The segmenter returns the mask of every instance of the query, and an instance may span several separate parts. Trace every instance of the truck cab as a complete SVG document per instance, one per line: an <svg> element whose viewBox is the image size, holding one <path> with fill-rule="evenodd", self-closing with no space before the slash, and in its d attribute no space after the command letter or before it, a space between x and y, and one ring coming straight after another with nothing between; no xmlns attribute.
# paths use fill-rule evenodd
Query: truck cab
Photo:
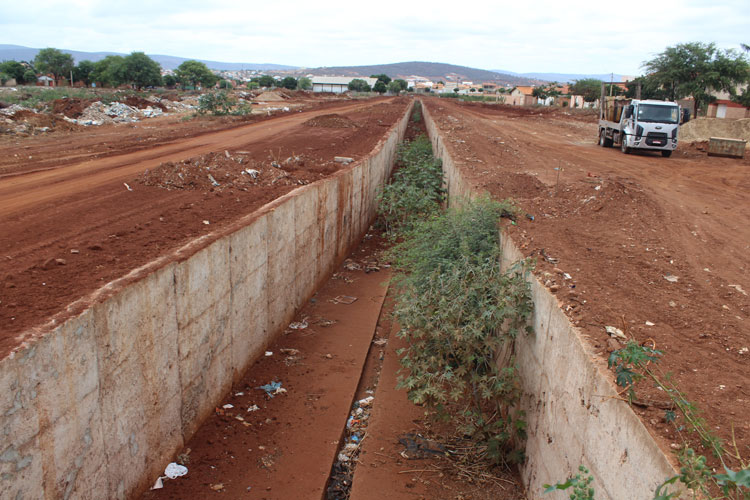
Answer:
<svg viewBox="0 0 750 500"><path fill-rule="evenodd" d="M625 154L630 153L634 149L656 150L661 151L662 156L669 157L676 148L678 141L678 132L682 114L679 105L670 101L625 99L618 97L606 97L603 102L601 108L599 126L599 144L609 148L617 143Z"/></svg>

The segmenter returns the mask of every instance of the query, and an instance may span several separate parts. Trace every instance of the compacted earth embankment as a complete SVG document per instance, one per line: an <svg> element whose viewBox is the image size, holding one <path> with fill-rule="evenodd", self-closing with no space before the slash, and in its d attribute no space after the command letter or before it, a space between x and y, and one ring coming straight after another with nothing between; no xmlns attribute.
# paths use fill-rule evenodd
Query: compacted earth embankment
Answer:
<svg viewBox="0 0 750 500"><path fill-rule="evenodd" d="M245 134L226 133L214 139L225 160L200 156L193 168L175 165L174 151L165 151L165 161L154 166L159 175L137 178L122 188L127 193L171 188L188 191L196 187L178 186L190 171L233 161L245 172L229 180L214 177L209 168L202 172L209 181L208 196L232 196L233 211L243 210L237 201L255 186L240 176L281 181L295 177L296 189L288 185L287 193L247 215L236 217L210 232L161 254L71 305L29 335L0 362L0 383L7 388L0 401L0 429L4 438L0 456L0 496L12 498L124 498L146 488L210 413L231 385L262 352L366 231L374 216L376 194L389 175L398 144L405 131L410 105L407 101L380 102L351 105L350 116L321 117L324 113L289 118L287 124L275 131L285 150L253 152ZM328 170L314 170L318 157L290 149L295 135L324 135L334 144L359 130L370 131L362 137L378 137L367 154L356 149L351 166L325 157ZM31 274L64 268L68 263L53 260L46 265L27 270ZM95 242L84 250L69 251L72 260L85 251L101 252L106 246ZM64 178L73 193L84 192L74 175ZM211 226L211 212L197 214L201 225ZM262 131L255 133L262 145L270 144ZM312 178L304 175L305 165L315 172ZM96 173L96 165L86 164L81 167ZM74 206L81 207L80 200L65 198ZM127 233L117 234L108 240L124 239ZM368 141L352 141L357 149ZM156 219L169 219L169 211ZM198 144L195 153L206 154Z"/></svg>

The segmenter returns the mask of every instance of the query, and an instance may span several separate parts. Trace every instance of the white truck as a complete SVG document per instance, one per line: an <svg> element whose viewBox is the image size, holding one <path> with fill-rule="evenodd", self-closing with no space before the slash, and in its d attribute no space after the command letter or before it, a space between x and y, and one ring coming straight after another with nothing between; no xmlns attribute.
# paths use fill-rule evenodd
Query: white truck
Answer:
<svg viewBox="0 0 750 500"><path fill-rule="evenodd" d="M687 121L689 115L683 112L677 103L667 101L630 99L622 97L606 97L602 96L600 108L599 131L599 145L605 147L619 146L624 153L628 154L634 149L660 151L662 156L669 157L677 147L680 122Z"/></svg>

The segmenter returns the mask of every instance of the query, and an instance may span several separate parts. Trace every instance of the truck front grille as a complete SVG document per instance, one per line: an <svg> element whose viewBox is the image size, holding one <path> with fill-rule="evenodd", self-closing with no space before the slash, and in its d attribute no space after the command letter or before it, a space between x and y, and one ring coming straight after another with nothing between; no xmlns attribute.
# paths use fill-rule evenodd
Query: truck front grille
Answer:
<svg viewBox="0 0 750 500"><path fill-rule="evenodd" d="M668 142L668 137L666 133L658 132L649 132L646 137L646 144L650 146L666 146Z"/></svg>

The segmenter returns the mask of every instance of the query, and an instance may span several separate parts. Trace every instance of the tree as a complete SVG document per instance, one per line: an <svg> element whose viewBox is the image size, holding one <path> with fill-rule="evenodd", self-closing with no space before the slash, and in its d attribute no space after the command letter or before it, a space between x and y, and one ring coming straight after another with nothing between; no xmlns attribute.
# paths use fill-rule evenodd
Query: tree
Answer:
<svg viewBox="0 0 750 500"><path fill-rule="evenodd" d="M196 87L200 85L205 88L214 86L218 78L208 68L204 63L194 60L187 60L180 64L176 70L175 75L180 83L183 87L188 86Z"/></svg>
<svg viewBox="0 0 750 500"><path fill-rule="evenodd" d="M384 85L388 85L391 81L391 79L388 75L384 74L380 74L378 75L371 75L370 78L374 78L384 83Z"/></svg>
<svg viewBox="0 0 750 500"><path fill-rule="evenodd" d="M143 87L161 85L162 81L161 76L161 66L142 52L133 52L124 58L126 81L139 90Z"/></svg>
<svg viewBox="0 0 750 500"><path fill-rule="evenodd" d="M541 85L534 88L532 92L532 96L540 100L545 101L551 97L556 97L562 94L557 88L556 83L549 85Z"/></svg>
<svg viewBox="0 0 750 500"><path fill-rule="evenodd" d="M228 80L224 79L220 79L218 83L218 87L221 89L231 89L233 88L232 83Z"/></svg>
<svg viewBox="0 0 750 500"><path fill-rule="evenodd" d="M261 87L267 87L269 88L274 86L276 82L274 78L272 76L268 75L264 75L259 78L258 82Z"/></svg>
<svg viewBox="0 0 750 500"><path fill-rule="evenodd" d="M31 68L29 68L24 72L23 79L24 83L28 85L34 84L36 81L37 75L35 71Z"/></svg>
<svg viewBox="0 0 750 500"><path fill-rule="evenodd" d="M95 69L95 65L92 61L88 60L81 60L76 66L73 70L73 77L75 81L79 81L83 82L86 86L90 85L91 81L91 76Z"/></svg>
<svg viewBox="0 0 750 500"><path fill-rule="evenodd" d="M641 99L646 99L667 100L668 98L667 93L655 79L642 76L640 76L626 83L627 89L625 95L629 98L636 98L638 85L640 84L641 88Z"/></svg>
<svg viewBox="0 0 750 500"><path fill-rule="evenodd" d="M61 78L69 75L74 66L74 60L72 56L54 48L46 48L40 50L37 54L34 60L34 67L39 71L43 73L51 73L56 81Z"/></svg>
<svg viewBox="0 0 750 500"><path fill-rule="evenodd" d="M294 77L290 76L287 76L282 80L281 85L283 87L290 90L295 90L297 87L297 81Z"/></svg>
<svg viewBox="0 0 750 500"><path fill-rule="evenodd" d="M386 85L382 80L378 80L373 87L372 90L381 94L385 93L388 89Z"/></svg>
<svg viewBox="0 0 750 500"><path fill-rule="evenodd" d="M602 81L594 78L586 78L588 79L575 80L573 84L570 87L571 94L582 96L585 102L593 102L600 98L601 94L601 87Z"/></svg>
<svg viewBox="0 0 750 500"><path fill-rule="evenodd" d="M400 84L396 81L391 81L387 86L387 88L388 92L393 93L391 94L398 95L402 90L402 88Z"/></svg>
<svg viewBox="0 0 750 500"><path fill-rule="evenodd" d="M354 79L349 82L348 87L349 90L359 92L369 92L372 90L369 84L365 80L361 79Z"/></svg>
<svg viewBox="0 0 750 500"><path fill-rule="evenodd" d="M25 66L18 62L13 60L11 60L0 63L0 73L5 74L8 80L11 79L15 79L18 84L25 83L24 76L26 70Z"/></svg>
<svg viewBox="0 0 750 500"><path fill-rule="evenodd" d="M651 79L658 85L664 89L669 100L674 100L692 96L695 103L695 113L715 99L713 91L725 91L736 95L736 87L750 80L750 63L745 56L731 49L727 50L719 50L714 43L691 42L669 47L652 59L643 63L643 67L648 71L647 79Z"/></svg>
<svg viewBox="0 0 750 500"><path fill-rule="evenodd" d="M402 91L406 91L408 87L408 82L402 79L396 79L392 81L399 84L401 92Z"/></svg>
<svg viewBox="0 0 750 500"><path fill-rule="evenodd" d="M252 90L254 89L258 89L260 86L258 82L259 81L251 81L247 83L247 88Z"/></svg>
<svg viewBox="0 0 750 500"><path fill-rule="evenodd" d="M297 83L299 89L306 90L308 90L312 88L312 82L310 78L306 77L300 77Z"/></svg>
<svg viewBox="0 0 750 500"><path fill-rule="evenodd" d="M171 74L166 74L163 78L164 85L167 87L172 88L177 84L177 80L175 76Z"/></svg>
<svg viewBox="0 0 750 500"><path fill-rule="evenodd" d="M746 107L750 108L750 83L742 90L741 94L732 94L731 100L740 104ZM740 44L743 51L750 53L750 45L742 43Z"/></svg>
<svg viewBox="0 0 750 500"><path fill-rule="evenodd" d="M94 68L89 77L91 81L96 82L103 86L117 87L127 81L125 59L123 56L110 55L101 60L94 63Z"/></svg>

